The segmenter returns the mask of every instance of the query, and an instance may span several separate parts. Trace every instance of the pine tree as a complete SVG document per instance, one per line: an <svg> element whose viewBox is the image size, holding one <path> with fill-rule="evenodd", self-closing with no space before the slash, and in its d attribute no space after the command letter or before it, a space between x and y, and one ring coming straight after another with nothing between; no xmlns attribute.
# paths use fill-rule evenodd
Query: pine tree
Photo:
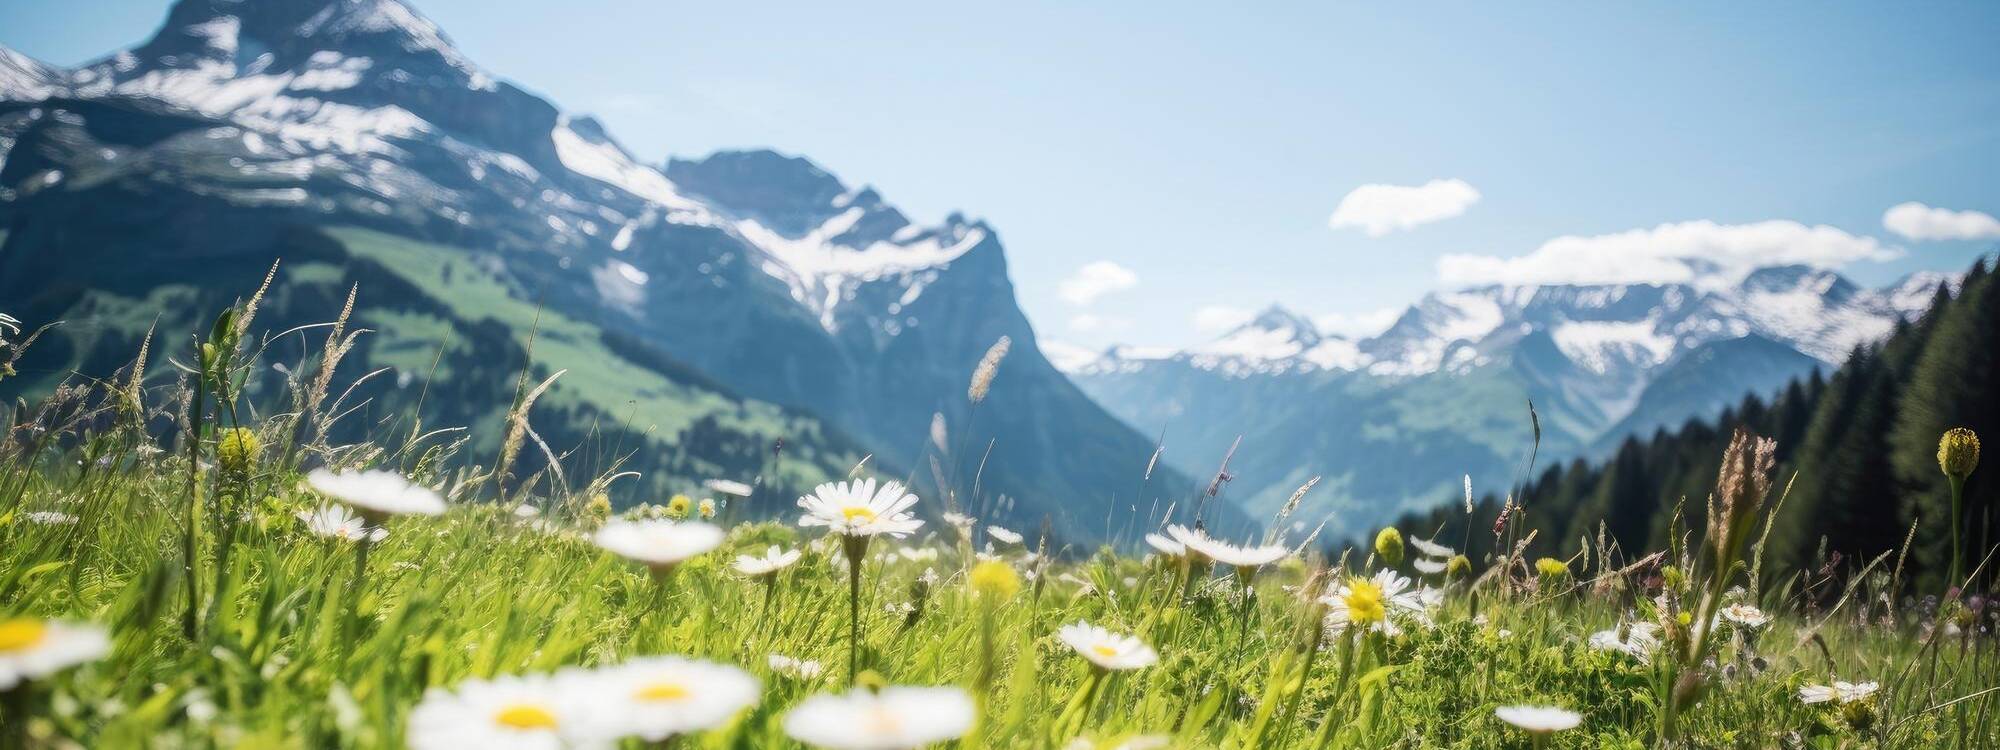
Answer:
<svg viewBox="0 0 2000 750"><path fill-rule="evenodd" d="M1935 574L1948 566L1952 526L1947 485L1936 461L1938 438L1950 427L1967 427L1990 440L2000 432L2000 361L1996 361L1995 342L2000 340L2000 297L1982 261L1968 277L1955 303L1943 308L1914 365L1893 432L1895 480L1906 499L1905 518L1919 521L1921 528L1913 555L1931 575L1923 579L1935 588L1943 579ZM2000 487L1992 466L1974 472L1964 488L1965 501L1958 531L1970 558L1967 568L1976 563L1995 534L1990 525Z"/></svg>

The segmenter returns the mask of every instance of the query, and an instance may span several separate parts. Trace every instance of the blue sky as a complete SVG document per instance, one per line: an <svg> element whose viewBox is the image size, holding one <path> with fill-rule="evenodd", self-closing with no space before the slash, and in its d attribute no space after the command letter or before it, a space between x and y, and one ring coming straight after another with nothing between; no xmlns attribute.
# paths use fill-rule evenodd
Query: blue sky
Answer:
<svg viewBox="0 0 2000 750"><path fill-rule="evenodd" d="M871 183L922 221L959 209L991 221L1006 242L1019 295L1043 337L1095 348L1113 342L1190 345L1252 309L1276 302L1341 326L1361 326L1435 288L1488 281L1659 280L1685 273L1687 257L1714 258L1731 269L1774 258L1835 266L1863 283L1885 283L1916 269L1959 269L2000 237L2000 12L2000 3L1942 3L1404 4L1261 4L1251 13L1207 3L1007 3L1001 9L909 3L672 3L653 0L415 0L476 62L575 111L597 114L628 147L649 159L758 145L809 156L852 183ZM0 42L52 63L73 64L144 39L166 14L164 0L44 0L0 3ZM1910 201L1898 219L1885 228L1885 210ZM1347 198L1341 228L1328 223Z"/></svg>

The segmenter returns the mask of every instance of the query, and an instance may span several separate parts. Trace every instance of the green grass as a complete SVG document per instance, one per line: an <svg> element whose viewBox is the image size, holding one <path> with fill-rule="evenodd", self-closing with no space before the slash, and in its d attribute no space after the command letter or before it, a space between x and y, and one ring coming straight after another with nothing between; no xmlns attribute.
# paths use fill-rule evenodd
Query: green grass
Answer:
<svg viewBox="0 0 2000 750"><path fill-rule="evenodd" d="M694 747L784 747L781 714L805 694L842 687L847 603L841 559L785 523L736 525L724 547L684 565L665 585L584 540L587 521L559 516L543 529L485 505L463 506L438 519L396 519L356 580L353 546L312 537L290 514L315 502L285 471L219 487L270 485L273 494L250 504L223 572L213 537L195 571L205 598L218 582L228 593L190 641L182 632L177 536L187 526L185 461L117 459L108 466L27 471L17 455L0 482L13 500L0 513L0 612L100 623L117 639L113 655L33 686L31 733L97 747L393 747L401 744L405 718L426 689L473 679L607 663L642 654L687 654L744 666L767 681L762 703L722 729L691 739ZM1081 619L1147 638L1164 655L1159 665L1115 678L1082 724L1092 738L1161 733L1190 748L1250 743L1278 671L1294 668L1304 605L1286 590L1305 576L1297 560L1266 572L1246 632L1235 625L1240 597L1225 577L1208 578L1179 604L1178 567L1105 553L1052 568L994 612L999 672L980 736L993 747L1041 747L1087 669L1051 635L1059 625ZM1327 720L1337 747L1524 747L1525 738L1492 718L1495 705L1536 702L1580 710L1586 724L1555 737L1555 747L1651 747L1655 738L1656 672L1629 658L1584 647L1586 634L1619 620L1623 595L1500 589L1490 582L1477 603L1460 584L1430 627L1363 641L1344 689L1335 647L1307 672L1296 720L1267 746L1310 747ZM1924 649L1916 625L1864 626L1847 610L1823 620L1785 612L1753 651L1721 650L1725 664L1769 663L1715 680L1687 720L1696 747L1777 747L1795 733L1814 747L1992 746L1991 694L1936 711L1925 709L1991 686L1995 653L1991 636ZM906 543L877 542L875 552L920 545L940 550L934 563L874 559L866 569L862 665L897 684L971 685L985 614L965 585L958 545L931 532ZM1882 681L1869 730L1794 698L1799 685L1836 679ZM761 586L727 571L725 560L771 543L809 546L806 561L782 574L767 616ZM767 673L770 652L817 659L830 667L822 684L799 684ZM29 511L60 511L80 518L70 526L32 523ZM1799 639L1803 628L1821 624L1825 650ZM783 507L733 509L785 516ZM909 602L916 614L884 611Z"/></svg>
<svg viewBox="0 0 2000 750"><path fill-rule="evenodd" d="M249 462L218 450L212 411L194 421L197 448L149 433L117 409L115 394L85 388L5 416L13 428L0 439L0 618L50 618L100 626L114 640L109 655L0 693L0 747L368 748L405 746L409 715L428 693L497 677L615 664L640 655L679 654L740 666L764 680L757 705L673 746L705 748L795 747L783 728L785 713L811 694L849 690L846 661L856 655L866 682L963 687L981 707L979 722L956 747L1044 748L1154 736L1176 747L1494 748L1536 746L1534 738L1496 719L1496 707L1534 703L1579 711L1582 726L1546 737L1547 747L1655 748L1671 726L1687 747L1994 747L2000 740L1993 611L1899 603L1890 564L1833 573L1835 596L1805 610L1789 584L1726 596L1774 612L1775 623L1755 634L1726 630L1706 654L1672 638L1647 661L1589 647L1590 634L1628 622L1682 623L1674 614L1748 579L1738 568L1719 580L1690 554L1670 557L1678 570L1607 570L1632 557L1603 549L1571 559L1567 576L1537 579L1523 560L1483 560L1444 587L1441 604L1425 618L1400 617L1397 635L1326 636L1312 593L1385 568L1368 550L1295 555L1262 570L1248 595L1231 571L1114 551L1004 549L982 567L954 529L934 520L909 540L876 539L863 569L861 602L851 601L840 543L798 526L792 499L768 492L723 508L726 541L660 578L589 541L607 511L590 488L566 496L495 495L485 454L414 459L369 445L287 447L289 416L266 408L244 422L266 448ZM294 515L327 502L303 486L300 463L402 467L455 500L443 516L390 519L387 539L366 548L313 535ZM1159 662L1084 690L1096 673L1054 634L1077 620L1136 635L1159 650ZM633 375L559 319L543 319L555 365ZM774 544L806 551L769 586L730 571L732 557ZM1847 706L1805 705L1798 689L1835 680L1879 682L1880 693ZM420 341L443 332L435 316L388 312L362 318ZM418 247L374 246L414 278L446 262ZM820 661L825 676L805 682L771 673L770 654ZM1027 578L1020 590L998 595L969 586L975 566ZM490 294L439 295L489 307L454 315L521 315ZM454 284L485 284L469 266L453 270ZM849 605L858 605L859 644L849 644ZM924 497L918 515L936 520L944 504ZM520 502L546 509L532 520L511 512ZM385 357L423 358L414 346L390 348ZM0 638L0 674L14 647ZM1664 709L1681 694L1678 720ZM1974 635L1946 635L1951 622Z"/></svg>

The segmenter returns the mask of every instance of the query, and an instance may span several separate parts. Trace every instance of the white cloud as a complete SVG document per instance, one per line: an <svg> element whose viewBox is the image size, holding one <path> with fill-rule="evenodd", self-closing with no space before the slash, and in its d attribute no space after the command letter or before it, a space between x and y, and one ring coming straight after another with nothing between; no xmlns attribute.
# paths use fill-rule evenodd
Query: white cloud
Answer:
<svg viewBox="0 0 2000 750"><path fill-rule="evenodd" d="M1312 322L1319 331L1326 334L1336 334L1352 339L1372 337L1385 331L1404 313L1404 308L1386 307L1377 310L1354 313L1332 313L1313 317Z"/></svg>
<svg viewBox="0 0 2000 750"><path fill-rule="evenodd" d="M1042 339L1037 344L1046 358L1060 371L1073 372L1098 359L1099 353L1082 346L1054 339Z"/></svg>
<svg viewBox="0 0 2000 750"><path fill-rule="evenodd" d="M1089 304L1104 294L1133 287L1138 283L1138 278L1132 270L1110 261L1095 261L1081 267L1058 284L1058 294L1070 304L1080 306Z"/></svg>
<svg viewBox="0 0 2000 750"><path fill-rule="evenodd" d="M1698 220L1595 236L1563 236L1548 241L1529 254L1510 258L1452 253L1437 260L1439 278L1448 284L1633 283L1672 283L1714 279L1734 281L1758 266L1800 264L1829 268L1860 260L1887 260L1901 253L1871 237L1857 236L1827 225L1807 226L1796 221L1774 220L1732 226Z"/></svg>
<svg viewBox="0 0 2000 750"><path fill-rule="evenodd" d="M1092 313L1081 313L1071 317L1068 322L1069 329L1079 333L1102 333L1118 331L1127 328L1131 322L1127 319L1116 317L1107 317Z"/></svg>
<svg viewBox="0 0 2000 750"><path fill-rule="evenodd" d="M2000 220L1988 214L1973 210L1954 211L1950 209L1936 208L1914 201L1899 204L1887 210L1883 217L1883 226L1891 232L1911 240L1967 240L2000 238Z"/></svg>
<svg viewBox="0 0 2000 750"><path fill-rule="evenodd" d="M1458 179L1430 180L1419 187L1367 183L1344 196L1329 220L1329 225L1336 229L1350 227L1361 228L1368 236L1375 237L1461 215L1481 197L1479 192L1465 181Z"/></svg>
<svg viewBox="0 0 2000 750"><path fill-rule="evenodd" d="M1197 308L1191 315L1193 326L1200 333L1211 334L1224 332L1238 327L1250 321L1256 314L1251 310L1223 305L1208 305Z"/></svg>

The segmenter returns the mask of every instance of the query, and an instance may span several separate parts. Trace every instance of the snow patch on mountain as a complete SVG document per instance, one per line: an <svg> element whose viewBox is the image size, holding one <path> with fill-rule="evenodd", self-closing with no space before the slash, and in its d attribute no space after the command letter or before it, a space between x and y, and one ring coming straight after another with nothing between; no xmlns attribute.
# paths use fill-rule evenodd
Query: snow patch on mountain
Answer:
<svg viewBox="0 0 2000 750"><path fill-rule="evenodd" d="M1675 338L1657 333L1655 321L1650 320L1625 322L1605 321L1566 322L1556 326L1551 335L1560 350L1573 361L1594 373L1605 374L1617 364L1635 364L1642 367L1651 367L1664 363L1675 351Z"/></svg>

